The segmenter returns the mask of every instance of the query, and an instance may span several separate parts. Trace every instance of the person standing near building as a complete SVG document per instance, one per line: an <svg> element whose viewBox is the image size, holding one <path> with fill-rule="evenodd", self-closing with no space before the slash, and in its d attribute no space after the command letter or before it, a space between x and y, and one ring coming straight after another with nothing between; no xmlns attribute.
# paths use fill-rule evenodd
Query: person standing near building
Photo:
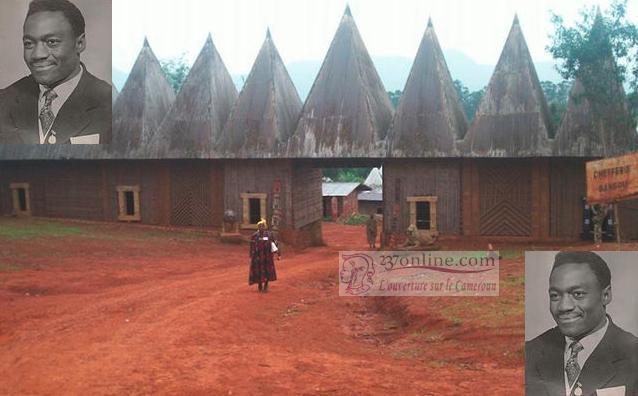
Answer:
<svg viewBox="0 0 638 396"><path fill-rule="evenodd" d="M250 247L250 256L251 260L249 276L249 285L258 283L258 292L268 292L268 282L273 281L277 279L274 261L275 252L280 260L281 256L277 242L271 232L267 230L267 223L265 219L261 219L257 224L258 229L251 238Z"/></svg>
<svg viewBox="0 0 638 396"><path fill-rule="evenodd" d="M601 244L603 235L602 227L605 220L610 210L609 205L605 204L594 204L592 207L594 231L594 244Z"/></svg>
<svg viewBox="0 0 638 396"><path fill-rule="evenodd" d="M377 225L376 220L374 217L374 215L370 215L370 216L366 223L366 228L367 240L370 248L374 249L375 247L376 240L377 236Z"/></svg>

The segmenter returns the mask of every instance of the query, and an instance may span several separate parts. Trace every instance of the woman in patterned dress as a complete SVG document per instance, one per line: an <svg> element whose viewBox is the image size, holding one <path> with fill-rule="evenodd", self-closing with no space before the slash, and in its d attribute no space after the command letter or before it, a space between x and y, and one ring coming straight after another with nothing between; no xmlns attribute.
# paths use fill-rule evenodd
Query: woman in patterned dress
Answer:
<svg viewBox="0 0 638 396"><path fill-rule="evenodd" d="M249 276L249 285L258 283L258 292L268 292L268 282L273 281L277 279L274 261L273 245L277 247L277 242L271 232L267 230L267 225L266 220L262 219L257 223L258 229L251 238L250 247L250 254L251 260ZM279 259L281 258L278 246L276 252Z"/></svg>

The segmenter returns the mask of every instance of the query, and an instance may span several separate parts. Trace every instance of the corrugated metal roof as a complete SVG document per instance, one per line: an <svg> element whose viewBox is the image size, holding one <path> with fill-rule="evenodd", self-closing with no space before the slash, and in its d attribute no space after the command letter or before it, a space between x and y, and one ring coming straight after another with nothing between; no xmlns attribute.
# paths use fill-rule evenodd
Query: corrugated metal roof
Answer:
<svg viewBox="0 0 638 396"><path fill-rule="evenodd" d="M381 189L375 189L373 190L367 191L363 191L358 194L358 200L361 201L372 201L379 202L383 201L383 194Z"/></svg>
<svg viewBox="0 0 638 396"><path fill-rule="evenodd" d="M330 183L322 183L322 196L346 196L353 192L353 191L362 184L353 182L334 182Z"/></svg>

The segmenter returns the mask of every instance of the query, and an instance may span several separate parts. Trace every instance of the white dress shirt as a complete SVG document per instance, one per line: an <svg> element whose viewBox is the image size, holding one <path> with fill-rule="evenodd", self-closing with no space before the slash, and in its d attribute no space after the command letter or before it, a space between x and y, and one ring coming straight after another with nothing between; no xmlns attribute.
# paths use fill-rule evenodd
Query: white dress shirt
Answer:
<svg viewBox="0 0 638 396"><path fill-rule="evenodd" d="M582 372L582 370L587 360L601 341L606 333L609 324L609 320L606 316L604 326L598 330L584 337L578 341L584 348L578 353L577 360L579 366ZM566 342L564 354L564 368L571 354L571 345L576 339L566 336L565 338ZM579 378L576 379L573 387L569 386L566 370L564 369L564 376L566 396L570 396L574 387L575 388Z"/></svg>
<svg viewBox="0 0 638 396"><path fill-rule="evenodd" d="M83 68L80 64L80 72L75 76L52 89L58 96L51 102L51 109L54 117L57 117L58 112L78 85L79 82L83 73ZM40 84L39 86L40 92L38 103L38 111L37 115L39 120L39 116L43 106L44 106L45 100L44 94L49 88ZM43 131L41 123L42 122L38 121L39 130L40 144L45 144L45 139L47 131Z"/></svg>

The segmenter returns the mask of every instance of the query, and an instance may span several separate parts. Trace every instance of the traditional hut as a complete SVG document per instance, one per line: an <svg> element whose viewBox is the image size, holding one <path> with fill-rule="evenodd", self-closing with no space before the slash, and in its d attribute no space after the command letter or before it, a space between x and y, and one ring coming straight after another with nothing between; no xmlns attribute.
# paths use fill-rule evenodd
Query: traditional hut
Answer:
<svg viewBox="0 0 638 396"><path fill-rule="evenodd" d="M151 156L165 158L207 158L216 156L214 144L219 137L237 97L237 90L209 34L203 47L193 65L179 92L174 104L168 113L155 137L150 142Z"/></svg>
<svg viewBox="0 0 638 396"><path fill-rule="evenodd" d="M467 122L431 21L429 21L423 36L388 135L388 159L384 161L383 182L384 218L384 237L401 234L413 223L423 233L436 231L448 234L460 234L461 163L455 142L467 132Z"/></svg>
<svg viewBox="0 0 638 396"><path fill-rule="evenodd" d="M462 187L462 234L501 237L520 237L536 239L545 239L549 237L549 160L543 157L551 156L551 143L549 136L552 129L545 99L517 17L515 15L507 40L473 121L461 146L464 156L477 158L465 160L463 164Z"/></svg>
<svg viewBox="0 0 638 396"><path fill-rule="evenodd" d="M551 155L550 134L552 130L548 109L540 83L517 17L515 16L507 39L499 59L465 140L467 154L471 156L488 157L504 157L513 158L547 156Z"/></svg>
<svg viewBox="0 0 638 396"><path fill-rule="evenodd" d="M260 218L269 218L272 229L280 232L282 239L299 244L313 244L321 241L321 174L319 169L294 166L293 160L279 158L296 126L302 103L268 30L261 48L217 143L217 151L225 160L225 182L224 207L240 215L241 228L254 229Z"/></svg>
<svg viewBox="0 0 638 396"><path fill-rule="evenodd" d="M601 108L599 103L574 99L588 89L586 80L578 80L554 142L545 99L516 17L485 95L469 130L431 22L427 26L394 119L390 102L349 12L347 8L310 93L303 107L269 33L239 97L209 35L177 99L146 40L126 84L114 104L112 146L34 145L0 145L0 213L208 227L221 225L224 208L234 210L247 233L261 217L267 218L283 239L300 246L321 241L322 193L320 167L331 166L346 167L379 166L383 158L384 237L403 233L410 223L424 232L487 236L495 240L511 237L530 239L575 239L580 235L585 184L584 161L636 149L636 135L627 122L629 116L620 84L611 88L614 104ZM628 209L623 214L624 237L634 237L638 215Z"/></svg>
<svg viewBox="0 0 638 396"><path fill-rule="evenodd" d="M260 158L277 157L285 151L288 140L294 131L302 107L302 103L292 81L274 44L269 29L266 37L240 95L225 126L223 133L218 138L217 149L224 158Z"/></svg>
<svg viewBox="0 0 638 396"><path fill-rule="evenodd" d="M377 167L373 167L367 176L363 183L363 184L371 189L381 189L383 184L382 168Z"/></svg>
<svg viewBox="0 0 638 396"><path fill-rule="evenodd" d="M638 139L622 85L613 76L619 75L609 42L599 13L594 22L589 40L598 40L598 47L609 49L605 55L597 58L594 65L586 64L580 66L588 69L578 72L588 74L574 80L569 96L567 107L554 141L554 157L551 161L550 171L552 176L550 189L552 206L551 227L551 236L575 237L581 234L589 235L591 226L582 222L592 215L585 201L586 190L585 177L585 161L623 154L638 149ZM638 200L618 203L622 238L638 240ZM593 95L598 99L591 100L589 93L599 91ZM595 77L601 73L607 74L603 79Z"/></svg>
<svg viewBox="0 0 638 396"><path fill-rule="evenodd" d="M340 219L345 219L359 212L358 203L358 194L365 190L369 190L369 187L357 182L324 182L322 185L323 209L323 218L330 218L335 220Z"/></svg>
<svg viewBox="0 0 638 396"><path fill-rule="evenodd" d="M136 158L138 155L137 151L151 140L175 99L175 95L162 70L159 62L152 50L146 38L141 50L113 109L113 141L110 148L115 157L128 158Z"/></svg>
<svg viewBox="0 0 638 396"><path fill-rule="evenodd" d="M393 110L389 98L363 42L350 11L347 7L318 74L304 105L298 125L290 141L287 153L289 157L309 157L320 158L343 157L381 157L385 155L385 146L384 141L392 116Z"/></svg>
<svg viewBox="0 0 638 396"><path fill-rule="evenodd" d="M161 167L165 175L162 182L165 193L166 205L165 210L170 224L188 226L219 226L222 221L224 206L224 165L222 160L210 160L214 155L214 141L219 135L229 115L231 107L237 97L237 91L223 62L209 34L203 47L195 61L171 108L165 110L166 116L161 124L156 127L156 133L147 140L144 149L145 157L161 159Z"/></svg>

